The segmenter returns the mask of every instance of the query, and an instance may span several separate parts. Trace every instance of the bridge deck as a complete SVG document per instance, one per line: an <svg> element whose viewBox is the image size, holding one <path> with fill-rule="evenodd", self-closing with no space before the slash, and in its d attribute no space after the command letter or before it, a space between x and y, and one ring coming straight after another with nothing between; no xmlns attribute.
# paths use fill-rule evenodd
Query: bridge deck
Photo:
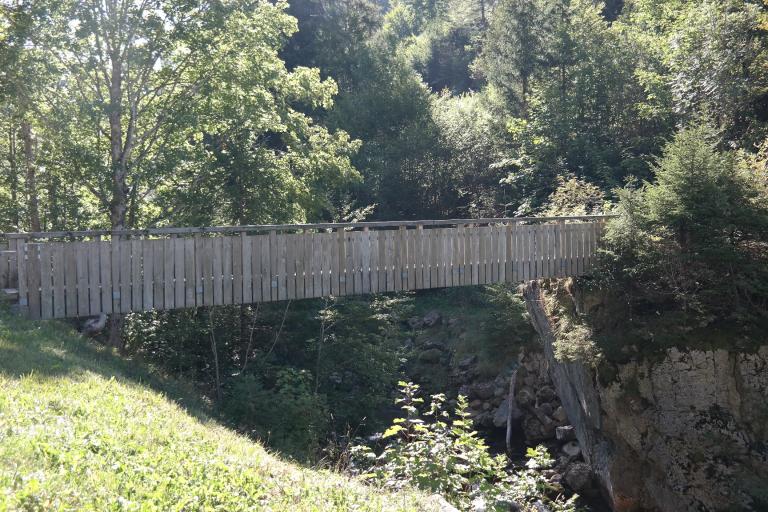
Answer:
<svg viewBox="0 0 768 512"><path fill-rule="evenodd" d="M589 270L606 217L571 217L538 219L495 219L335 224L226 227L216 228L173 228L117 232L100 231L6 234L9 245L0 258L0 287L18 289L19 304L34 318L82 317L91 315L235 304L509 282L520 282L539 278L578 276Z"/></svg>

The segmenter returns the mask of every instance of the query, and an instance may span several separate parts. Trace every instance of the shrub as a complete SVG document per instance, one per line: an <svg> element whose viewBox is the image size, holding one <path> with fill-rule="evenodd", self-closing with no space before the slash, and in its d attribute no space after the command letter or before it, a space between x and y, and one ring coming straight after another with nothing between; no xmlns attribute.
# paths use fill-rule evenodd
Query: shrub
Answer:
<svg viewBox="0 0 768 512"><path fill-rule="evenodd" d="M234 382L223 407L225 416L238 425L247 429L249 434L268 443L270 447L299 460L309 460L319 449L321 441L325 438L328 428L328 414L325 398L312 392L309 372L287 367L277 371L273 388L266 388L260 379L248 374L240 376Z"/></svg>
<svg viewBox="0 0 768 512"><path fill-rule="evenodd" d="M459 396L454 418L445 410L445 395L433 395L428 409L422 413L420 407L425 401L418 396L419 386L411 383L400 382L401 397L396 400L406 415L396 419L382 436L388 443L378 457L368 446L354 446L352 450L356 468L377 484L396 489L412 485L429 492L441 494L451 503L463 510L470 509L472 503L484 502L489 510L509 510L513 502L527 511L537 501L542 500L554 511L574 510L575 497L565 501L558 493L559 489L551 486L541 474L541 470L551 467L554 462L542 446L529 450L529 461L525 469L513 473L507 472L505 456L492 456L484 442L471 427L471 421L468 417L466 397Z"/></svg>
<svg viewBox="0 0 768 512"><path fill-rule="evenodd" d="M656 165L656 182L618 191L619 202L616 211L619 217L609 223L605 239L604 268L611 277L620 280L624 286L638 285L662 302L665 296L677 302L682 309L710 316L750 316L762 310L768 302L767 244L768 240L768 205L758 199L760 190L744 164L732 153L718 151L715 131L705 125L683 130L668 144Z"/></svg>

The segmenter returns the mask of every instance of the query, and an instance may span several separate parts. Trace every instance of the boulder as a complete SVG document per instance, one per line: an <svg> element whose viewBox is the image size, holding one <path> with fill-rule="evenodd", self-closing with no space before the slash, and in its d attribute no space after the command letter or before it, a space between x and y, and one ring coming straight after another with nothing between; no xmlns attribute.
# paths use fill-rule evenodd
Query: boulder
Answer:
<svg viewBox="0 0 768 512"><path fill-rule="evenodd" d="M494 414L493 423L495 427L502 427L506 426L509 410L509 401L505 398ZM522 417L522 413L515 403L512 403L512 417L513 421L519 421Z"/></svg>
<svg viewBox="0 0 768 512"><path fill-rule="evenodd" d="M537 416L539 415L543 415L548 417L552 415L554 411L554 410L551 404L547 403L543 403L536 408L537 410Z"/></svg>
<svg viewBox="0 0 768 512"><path fill-rule="evenodd" d="M485 499L481 497L477 497L471 502L470 507L471 512L486 512L488 508Z"/></svg>
<svg viewBox="0 0 768 512"><path fill-rule="evenodd" d="M568 419L567 414L565 410L562 406L558 406L555 410L552 415L553 419L559 423L564 423L568 421Z"/></svg>
<svg viewBox="0 0 768 512"><path fill-rule="evenodd" d="M418 329L422 328L424 324L423 323L422 319L419 317L414 316L414 317L409 318L407 322L410 328L414 329Z"/></svg>
<svg viewBox="0 0 768 512"><path fill-rule="evenodd" d="M516 398L517 403L521 406L524 406L532 404L535 402L535 396L533 392L528 388L523 388L517 393Z"/></svg>
<svg viewBox="0 0 768 512"><path fill-rule="evenodd" d="M428 327L432 327L438 324L442 317L439 311L435 310L431 310L422 318L422 322L424 326Z"/></svg>
<svg viewBox="0 0 768 512"><path fill-rule="evenodd" d="M561 450L567 455L571 457L576 457L580 455L581 451L580 447L577 441L570 441L562 446Z"/></svg>
<svg viewBox="0 0 768 512"><path fill-rule="evenodd" d="M443 354L443 351L437 348L431 348L421 352L419 356L419 361L429 364L435 364L439 363Z"/></svg>
<svg viewBox="0 0 768 512"><path fill-rule="evenodd" d="M495 386L493 382L486 382L482 383L478 383L471 386L471 396L474 398L478 398L484 400L490 399L494 396L494 392Z"/></svg>
<svg viewBox="0 0 768 512"><path fill-rule="evenodd" d="M452 505L439 494L434 494L429 496L426 501L429 508L435 509L440 512L459 512L457 508Z"/></svg>
<svg viewBox="0 0 768 512"><path fill-rule="evenodd" d="M560 426L556 427L555 432L556 439L559 441L564 442L574 441L576 438L575 428L571 425L567 425L565 426Z"/></svg>
<svg viewBox="0 0 768 512"><path fill-rule="evenodd" d="M588 464L581 462L577 462L569 465L563 476L565 482L574 492L581 494L585 494L590 492L592 487L592 472L590 467Z"/></svg>
<svg viewBox="0 0 768 512"><path fill-rule="evenodd" d="M558 398L555 391L551 386L543 386L538 389L536 395L537 399L541 402L551 402Z"/></svg>
<svg viewBox="0 0 768 512"><path fill-rule="evenodd" d="M465 370L476 364L478 359L476 355L472 355L462 359L458 364L458 367L464 370Z"/></svg>

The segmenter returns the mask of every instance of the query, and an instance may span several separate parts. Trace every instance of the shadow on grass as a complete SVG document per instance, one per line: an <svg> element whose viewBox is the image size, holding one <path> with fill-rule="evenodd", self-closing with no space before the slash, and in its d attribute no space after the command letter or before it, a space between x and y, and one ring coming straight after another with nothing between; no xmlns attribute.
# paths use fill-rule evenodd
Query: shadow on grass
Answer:
<svg viewBox="0 0 768 512"><path fill-rule="evenodd" d="M107 378L114 378L150 388L175 402L191 415L202 421L216 420L226 425L191 385L150 371L137 362L119 357L110 348L98 345L92 340L82 336L66 323L61 321L31 321L3 311L0 315L0 376L9 379L18 379L30 376L41 378L77 378L91 373Z"/></svg>

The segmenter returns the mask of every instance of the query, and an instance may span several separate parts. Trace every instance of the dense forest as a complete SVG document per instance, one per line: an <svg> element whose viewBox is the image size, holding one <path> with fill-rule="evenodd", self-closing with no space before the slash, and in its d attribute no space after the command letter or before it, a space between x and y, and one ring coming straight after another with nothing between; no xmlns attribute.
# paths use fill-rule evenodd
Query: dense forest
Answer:
<svg viewBox="0 0 768 512"><path fill-rule="evenodd" d="M617 213L620 218L609 226L598 272L589 286L618 289L634 315L664 307L681 311L705 327L723 319L749 331L765 327L768 294L768 3L759 0L294 0L14 0L2 2L0 22L0 232L376 220L431 219ZM491 375L501 354L529 343L533 335L521 297L506 287L135 314L112 319L107 344L171 377L192 380L224 421L299 460L336 464L349 438L381 432L396 413L391 406L398 380L405 380L415 354L408 319L437 307L475 310L482 318L472 342ZM562 357L594 361L594 346L560 346ZM489 458L487 472L499 470Z"/></svg>

